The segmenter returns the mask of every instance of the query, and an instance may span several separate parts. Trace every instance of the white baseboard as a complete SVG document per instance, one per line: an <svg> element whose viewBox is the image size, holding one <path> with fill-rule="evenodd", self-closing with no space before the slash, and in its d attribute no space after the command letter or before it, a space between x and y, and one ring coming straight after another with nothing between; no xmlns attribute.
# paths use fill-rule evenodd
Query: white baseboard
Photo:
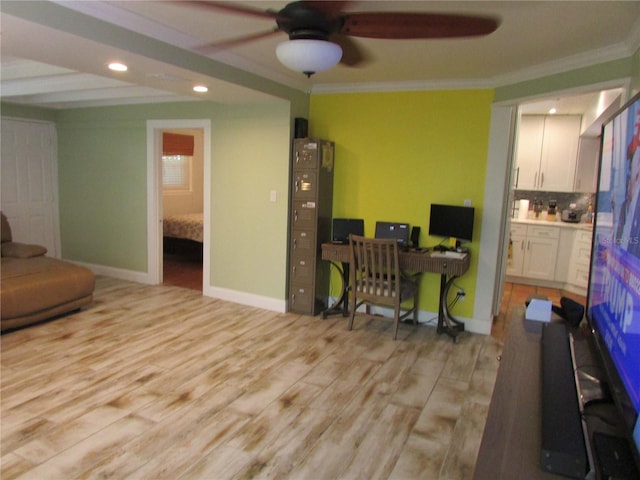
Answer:
<svg viewBox="0 0 640 480"><path fill-rule="evenodd" d="M276 312L286 313L286 303L285 299L279 299L218 287L204 287L203 295L210 297ZM102 275L145 284L152 284L150 277L146 272L138 272L99 265L88 264L72 261L72 263L87 267L97 275ZM455 316L459 320L465 323L465 331L487 335L491 333L492 320L486 320ZM421 310L418 313L418 322L425 323L437 320L438 313ZM393 312L382 307L372 307L372 313L388 316ZM334 303L337 299L331 299L330 304Z"/></svg>
<svg viewBox="0 0 640 480"><path fill-rule="evenodd" d="M217 287L207 287L203 293L207 296L245 305L282 313L286 312L286 303L284 299L277 299L269 297Z"/></svg>
<svg viewBox="0 0 640 480"><path fill-rule="evenodd" d="M93 271L94 275L101 275L144 284L153 284L148 273L146 272L139 272L100 265L92 264L69 260L64 260L87 268Z"/></svg>

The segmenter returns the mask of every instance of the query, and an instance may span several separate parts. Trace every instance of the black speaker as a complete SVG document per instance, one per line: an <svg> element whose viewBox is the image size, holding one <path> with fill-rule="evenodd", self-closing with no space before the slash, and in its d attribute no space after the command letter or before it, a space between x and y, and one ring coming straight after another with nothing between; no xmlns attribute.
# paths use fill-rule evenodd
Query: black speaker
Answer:
<svg viewBox="0 0 640 480"><path fill-rule="evenodd" d="M420 232L421 230L419 226L413 226L411 232L411 246L414 248L419 248L419 240Z"/></svg>
<svg viewBox="0 0 640 480"><path fill-rule="evenodd" d="M572 362L568 332L565 323L552 322L544 324L541 341L542 369L542 431L541 466L544 471L578 479L585 479L589 466L582 427L581 418L574 378L574 368Z"/></svg>
<svg viewBox="0 0 640 480"><path fill-rule="evenodd" d="M306 138L308 135L308 120L300 117L296 117L295 120L294 132L295 138Z"/></svg>

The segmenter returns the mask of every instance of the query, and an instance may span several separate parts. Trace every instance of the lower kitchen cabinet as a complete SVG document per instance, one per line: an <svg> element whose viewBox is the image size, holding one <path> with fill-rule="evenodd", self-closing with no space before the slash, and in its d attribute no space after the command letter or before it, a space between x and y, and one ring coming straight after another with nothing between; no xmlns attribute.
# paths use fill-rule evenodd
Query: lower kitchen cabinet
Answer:
<svg viewBox="0 0 640 480"><path fill-rule="evenodd" d="M569 274L567 282L578 287L586 292L590 268L590 262L592 243L592 231L583 230L585 231L577 231L574 240L569 269Z"/></svg>
<svg viewBox="0 0 640 480"><path fill-rule="evenodd" d="M506 272L508 276L524 277L539 280L554 280L556 265L559 236L559 229L555 227L533 225L511 224L510 250Z"/></svg>
<svg viewBox="0 0 640 480"><path fill-rule="evenodd" d="M564 289L582 295L586 295L590 263L592 236L592 230L577 226L569 226L563 223L558 226L513 222L510 226L510 242L506 272L507 280L520 283Z"/></svg>

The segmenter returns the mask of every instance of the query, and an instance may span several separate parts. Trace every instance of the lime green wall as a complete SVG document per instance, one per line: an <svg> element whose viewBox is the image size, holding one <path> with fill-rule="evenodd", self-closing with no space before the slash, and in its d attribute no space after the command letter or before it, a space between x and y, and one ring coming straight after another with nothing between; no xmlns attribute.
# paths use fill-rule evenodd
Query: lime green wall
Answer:
<svg viewBox="0 0 640 480"><path fill-rule="evenodd" d="M272 104L248 107L222 106L206 102L173 103L153 105L93 108L60 111L57 119L61 241L64 258L136 272L147 271L147 181L146 120L185 119L210 119L212 124L211 223L211 286L284 300L286 296L286 244L288 209L288 186L291 114L288 102L278 101ZM279 193L277 202L268 201L271 189Z"/></svg>
<svg viewBox="0 0 640 480"><path fill-rule="evenodd" d="M408 222L411 226L421 226L421 245L432 245L442 240L427 237L430 203L462 204L468 198L476 209L474 240L471 244L472 260L470 271L457 282L467 293L465 301L456 307L456 314L472 317L487 156L492 90L466 90L462 91L433 91L311 95L309 124L311 135L332 140L336 143L333 211L334 217L356 217L365 219L365 235L373 235L376 220ZM422 280L420 310L437 311L438 275L426 275Z"/></svg>

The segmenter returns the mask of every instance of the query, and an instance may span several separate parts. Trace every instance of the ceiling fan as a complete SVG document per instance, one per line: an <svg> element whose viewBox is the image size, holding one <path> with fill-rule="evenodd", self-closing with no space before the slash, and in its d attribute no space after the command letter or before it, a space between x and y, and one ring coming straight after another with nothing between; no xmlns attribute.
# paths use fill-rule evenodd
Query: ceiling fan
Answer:
<svg viewBox="0 0 640 480"><path fill-rule="evenodd" d="M276 26L270 30L204 46L198 49L203 53L209 53L254 41L282 32L289 36L289 40L279 44L276 50L277 57L286 67L303 73L309 77L315 73L332 67L340 62L347 66L357 66L367 61L366 55L350 37L361 37L383 39L436 39L481 36L490 34L497 29L499 22L496 18L470 15L408 12L344 12L345 7L354 2L326 0L303 0L290 3L280 10L262 10L234 3L209 0L181 1L177 3L267 19L275 20Z"/></svg>

